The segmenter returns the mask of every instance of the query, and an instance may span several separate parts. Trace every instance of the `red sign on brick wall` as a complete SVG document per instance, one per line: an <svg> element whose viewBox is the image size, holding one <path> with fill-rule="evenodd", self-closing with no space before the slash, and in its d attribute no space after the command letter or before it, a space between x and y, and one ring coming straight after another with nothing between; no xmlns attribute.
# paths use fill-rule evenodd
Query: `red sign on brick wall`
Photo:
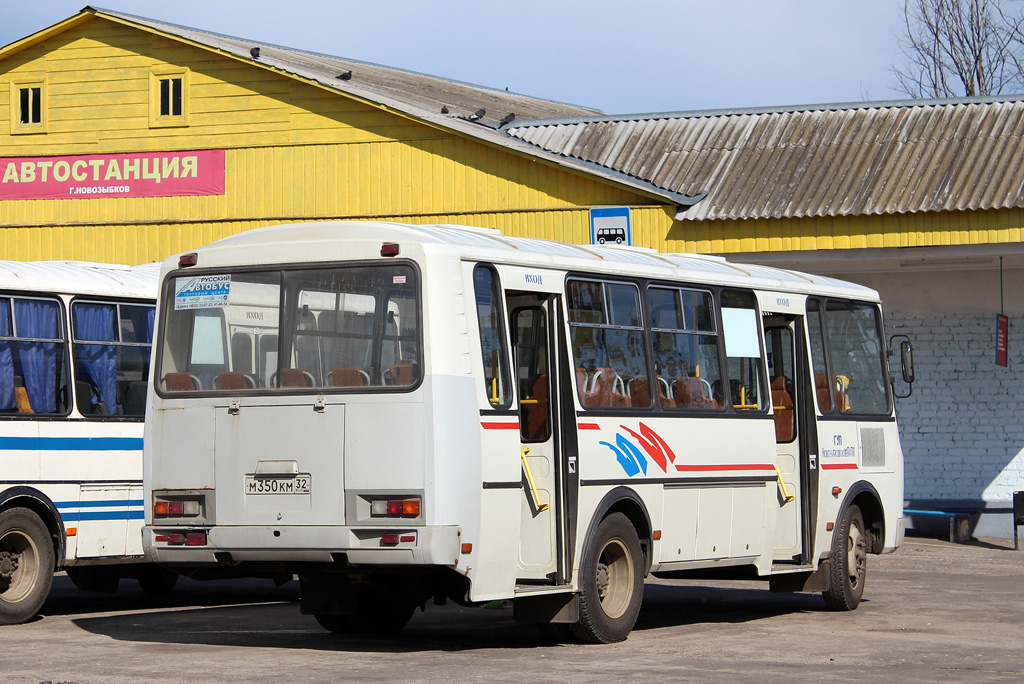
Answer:
<svg viewBox="0 0 1024 684"><path fill-rule="evenodd" d="M0 158L0 200L178 196L189 195L223 195L225 191L225 150L220 150L189 151L9 158Z"/></svg>
<svg viewBox="0 0 1024 684"><path fill-rule="evenodd" d="M996 359L996 365L1005 367L1009 364L1007 362L1008 340L1008 317L999 313L997 316Z"/></svg>

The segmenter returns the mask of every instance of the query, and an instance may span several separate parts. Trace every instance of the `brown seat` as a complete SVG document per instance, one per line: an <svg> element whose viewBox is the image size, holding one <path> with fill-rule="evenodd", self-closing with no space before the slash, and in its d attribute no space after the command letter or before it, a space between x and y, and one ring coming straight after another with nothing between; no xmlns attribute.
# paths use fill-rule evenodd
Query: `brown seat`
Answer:
<svg viewBox="0 0 1024 684"><path fill-rule="evenodd" d="M705 382L701 378L693 377L681 377L676 379L675 403L677 408L692 409L718 409L718 402L707 395Z"/></svg>
<svg viewBox="0 0 1024 684"><path fill-rule="evenodd" d="M331 385L335 387L362 387L368 385L368 377L365 371L359 368L347 367L338 367L333 370L330 375Z"/></svg>
<svg viewBox="0 0 1024 684"><path fill-rule="evenodd" d="M200 381L194 374L186 372L173 372L167 373L164 377L164 387L166 391L173 392L177 392L194 391L202 389Z"/></svg>
<svg viewBox="0 0 1024 684"><path fill-rule="evenodd" d="M389 380L388 384L393 385L400 385L405 386L414 384L417 367L413 364L397 364L390 367L388 376Z"/></svg>
<svg viewBox="0 0 1024 684"><path fill-rule="evenodd" d="M586 405L586 396L589 390L590 376L586 369L582 367L576 367L575 371L578 396L581 404L585 406Z"/></svg>
<svg viewBox="0 0 1024 684"><path fill-rule="evenodd" d="M628 389L629 396L632 406L639 407L650 407L650 389L648 379L646 375L642 375L634 378L629 382Z"/></svg>
<svg viewBox="0 0 1024 684"><path fill-rule="evenodd" d="M630 398L619 388L624 388L624 384L614 368L605 367L596 369L591 379L590 389L585 398L584 405L592 407L627 407L631 406Z"/></svg>
<svg viewBox="0 0 1024 684"><path fill-rule="evenodd" d="M791 395L786 389L786 377L778 376L772 380L771 389L777 443L786 443L792 441L795 436L795 403Z"/></svg>
<svg viewBox="0 0 1024 684"><path fill-rule="evenodd" d="M302 369L294 368L285 368L281 370L280 378L281 380L281 387L311 387L315 384L312 376L309 372Z"/></svg>
<svg viewBox="0 0 1024 684"><path fill-rule="evenodd" d="M227 390L244 390L256 388L256 383L253 377L247 373L232 371L219 373L214 380L213 385L214 389Z"/></svg>
<svg viewBox="0 0 1024 684"><path fill-rule="evenodd" d="M549 402L547 378L546 374L541 374L534 383L530 394L522 404L523 423L525 427L523 436L529 440L537 440L544 439L550 434L549 421Z"/></svg>
<svg viewBox="0 0 1024 684"><path fill-rule="evenodd" d="M818 406L821 413L829 413L832 409L831 399L827 379L827 375L823 373L817 373L815 376L815 387Z"/></svg>

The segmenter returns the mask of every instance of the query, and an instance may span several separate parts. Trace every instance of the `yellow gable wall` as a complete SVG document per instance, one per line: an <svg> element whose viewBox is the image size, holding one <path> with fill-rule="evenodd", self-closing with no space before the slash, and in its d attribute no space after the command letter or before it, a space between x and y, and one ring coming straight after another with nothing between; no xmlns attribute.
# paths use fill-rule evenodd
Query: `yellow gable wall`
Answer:
<svg viewBox="0 0 1024 684"><path fill-rule="evenodd" d="M226 149L226 194L207 196L0 201L0 259L84 259L133 263L155 260L246 229L286 221L343 218L462 223L500 228L510 234L548 237L573 242L589 241L589 206L633 205L637 239L659 240L670 228L672 211L630 191L437 129L290 77L152 33L95 17L0 61L0 116L11 117L10 82L46 79L47 133L12 136L6 120L0 123L0 158L7 157L179 150ZM188 127L150 127L150 73L165 67L188 67Z"/></svg>

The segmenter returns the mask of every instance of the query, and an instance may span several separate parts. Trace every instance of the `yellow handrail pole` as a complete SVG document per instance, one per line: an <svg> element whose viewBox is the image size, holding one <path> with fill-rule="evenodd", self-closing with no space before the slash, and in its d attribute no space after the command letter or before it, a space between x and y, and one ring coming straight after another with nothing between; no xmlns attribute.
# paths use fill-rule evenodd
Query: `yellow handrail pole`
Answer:
<svg viewBox="0 0 1024 684"><path fill-rule="evenodd" d="M534 501L537 506L538 512L543 512L549 508L549 504L539 502L538 492L526 456L529 451L529 447L524 447L522 450L522 460L525 472L526 473Z"/></svg>
<svg viewBox="0 0 1024 684"><path fill-rule="evenodd" d="M785 503L791 502L795 500L795 495L789 493L786 487L784 482L783 477L777 466L775 468L782 491Z"/></svg>

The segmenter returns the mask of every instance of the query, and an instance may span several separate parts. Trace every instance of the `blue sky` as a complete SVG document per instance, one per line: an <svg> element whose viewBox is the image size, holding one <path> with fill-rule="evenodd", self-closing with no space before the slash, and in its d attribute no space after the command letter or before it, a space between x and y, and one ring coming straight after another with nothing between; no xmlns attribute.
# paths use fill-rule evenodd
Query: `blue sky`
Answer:
<svg viewBox="0 0 1024 684"><path fill-rule="evenodd" d="M906 97L896 90L891 66L901 61L896 39L902 27L902 0L722 0L710 3L685 0L522 0L506 3L465 2L461 0L358 2L339 0L101 0L100 7L237 36L392 66L556 100L595 107L611 114L899 99ZM84 0L39 0L25 3L5 3L0 31L0 45L5 45L78 13Z"/></svg>

